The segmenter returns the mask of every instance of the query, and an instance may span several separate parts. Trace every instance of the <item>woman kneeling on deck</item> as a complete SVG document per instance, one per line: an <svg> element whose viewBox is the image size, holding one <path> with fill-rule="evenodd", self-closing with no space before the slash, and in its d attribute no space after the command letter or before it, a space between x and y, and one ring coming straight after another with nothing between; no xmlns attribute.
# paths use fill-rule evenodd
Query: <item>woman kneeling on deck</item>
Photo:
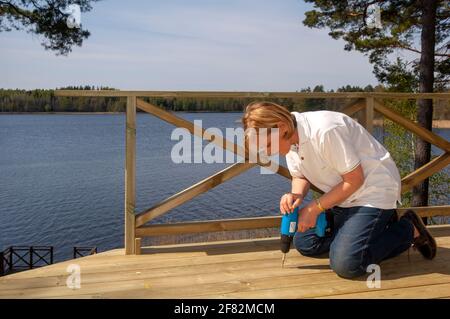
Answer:
<svg viewBox="0 0 450 319"><path fill-rule="evenodd" d="M294 245L301 254L307 256L316 256L329 252L330 266L340 277L351 278L366 274L367 267L371 264L378 264L383 260L399 255L413 245L426 259L434 259L436 252L436 243L418 215L409 209L399 220L396 213L397 202L400 202L401 180L398 170L388 151L362 126L350 117L342 113L329 111L295 112L290 113L286 108L272 102L254 102L248 105L242 120L245 132L278 128L278 152L286 157L287 164L292 177L292 191L283 195L280 201L280 210L282 214L291 212L301 204L310 187L310 183L323 191L324 195L300 209L297 232L294 238ZM332 235L328 237L317 237L314 229L318 214L327 209L332 213L334 224ZM267 137L265 145L258 145L258 149L263 148L266 154L272 155L270 141L275 138ZM264 141L258 136L257 140ZM249 139L246 133L247 144Z"/></svg>

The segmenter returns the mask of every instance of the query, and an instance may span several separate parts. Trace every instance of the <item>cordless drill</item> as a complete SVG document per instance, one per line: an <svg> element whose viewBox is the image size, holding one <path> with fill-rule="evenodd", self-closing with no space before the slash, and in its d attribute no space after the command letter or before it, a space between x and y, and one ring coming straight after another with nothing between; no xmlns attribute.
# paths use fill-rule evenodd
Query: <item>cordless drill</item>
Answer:
<svg viewBox="0 0 450 319"><path fill-rule="evenodd" d="M284 267L285 258L290 249L291 244L294 236L297 230L298 216L299 207L296 207L292 213L287 213L282 216L280 234L281 232L281 239L280 243L281 250L283 254L282 259L282 267ZM332 217L330 211L324 211L320 213L317 219L315 227L315 232L317 236L322 237L327 237L331 235L333 222Z"/></svg>

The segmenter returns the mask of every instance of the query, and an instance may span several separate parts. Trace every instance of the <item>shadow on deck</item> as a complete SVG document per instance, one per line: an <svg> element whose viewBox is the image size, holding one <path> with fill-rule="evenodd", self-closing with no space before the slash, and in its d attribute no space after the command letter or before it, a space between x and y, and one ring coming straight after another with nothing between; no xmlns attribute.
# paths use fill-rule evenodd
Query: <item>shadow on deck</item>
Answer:
<svg viewBox="0 0 450 319"><path fill-rule="evenodd" d="M364 277L354 280L347 280L338 277L329 267L327 258L310 258L299 255L294 248L288 255L285 268L281 270L278 238L273 238L179 245L148 247L142 249L142 255L125 256L122 248L78 259L63 262L41 268L10 275L0 278L0 298L450 298L450 225L430 227L437 240L439 246L437 256L433 261L425 260L414 250L397 257L381 263L381 288L368 288ZM69 289L65 283L70 275L66 268L72 264L79 264L81 272L81 289Z"/></svg>

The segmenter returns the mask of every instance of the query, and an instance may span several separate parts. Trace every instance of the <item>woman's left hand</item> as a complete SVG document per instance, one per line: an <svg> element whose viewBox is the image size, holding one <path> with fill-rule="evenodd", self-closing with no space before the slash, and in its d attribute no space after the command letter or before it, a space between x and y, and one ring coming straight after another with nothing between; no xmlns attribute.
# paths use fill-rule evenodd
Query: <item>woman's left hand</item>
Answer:
<svg viewBox="0 0 450 319"><path fill-rule="evenodd" d="M314 228L316 225L317 218L319 213L317 208L307 205L299 211L298 227L298 231L300 232L304 232L308 230L309 229Z"/></svg>

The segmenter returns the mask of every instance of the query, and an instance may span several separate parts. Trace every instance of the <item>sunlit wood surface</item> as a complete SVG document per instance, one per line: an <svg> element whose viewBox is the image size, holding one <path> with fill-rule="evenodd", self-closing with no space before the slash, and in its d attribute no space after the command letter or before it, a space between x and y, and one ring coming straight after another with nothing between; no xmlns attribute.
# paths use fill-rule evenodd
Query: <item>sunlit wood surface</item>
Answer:
<svg viewBox="0 0 450 319"><path fill-rule="evenodd" d="M368 288L365 277L354 280L340 279L329 267L329 260L303 257L293 248L288 255L285 269L280 267L281 257L277 238L259 239L151 247L142 247L142 255L125 255L123 249L117 249L78 259L66 261L45 267L13 274L0 278L0 298L450 298L450 225L430 227L437 240L439 248L436 259L432 261L425 260L413 249L399 256L381 264L381 288ZM81 289L71 289L67 287L66 282L69 275L66 268L71 264L79 264L81 272Z"/></svg>

